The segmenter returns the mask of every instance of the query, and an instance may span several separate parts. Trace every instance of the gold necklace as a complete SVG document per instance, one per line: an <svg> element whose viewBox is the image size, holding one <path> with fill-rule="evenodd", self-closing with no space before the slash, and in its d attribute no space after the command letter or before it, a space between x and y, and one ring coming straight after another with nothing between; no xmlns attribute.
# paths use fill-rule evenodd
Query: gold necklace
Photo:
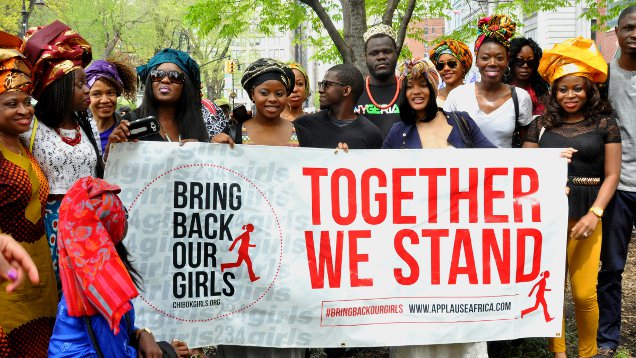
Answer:
<svg viewBox="0 0 636 358"><path fill-rule="evenodd" d="M17 149L14 147L8 144L2 136L0 136L0 142L2 142L3 146L4 146L12 152L21 156L23 155L22 152L22 150L19 144L18 145Z"/></svg>

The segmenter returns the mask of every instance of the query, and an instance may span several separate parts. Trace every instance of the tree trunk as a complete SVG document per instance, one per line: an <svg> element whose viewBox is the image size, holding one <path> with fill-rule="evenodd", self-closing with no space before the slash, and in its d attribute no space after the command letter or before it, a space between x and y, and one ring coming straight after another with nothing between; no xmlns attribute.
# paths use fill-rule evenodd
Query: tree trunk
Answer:
<svg viewBox="0 0 636 358"><path fill-rule="evenodd" d="M350 40L347 44L351 49L351 58L349 62L355 65L365 76L368 72L366 64L364 49L364 43L363 34L367 31L366 16L366 8L364 0L350 0L351 18L351 31Z"/></svg>
<svg viewBox="0 0 636 358"><path fill-rule="evenodd" d="M115 32L112 38L113 39L108 40L103 53L102 58L102 59L106 59L110 56L117 44L120 40L120 34L119 30L115 30Z"/></svg>

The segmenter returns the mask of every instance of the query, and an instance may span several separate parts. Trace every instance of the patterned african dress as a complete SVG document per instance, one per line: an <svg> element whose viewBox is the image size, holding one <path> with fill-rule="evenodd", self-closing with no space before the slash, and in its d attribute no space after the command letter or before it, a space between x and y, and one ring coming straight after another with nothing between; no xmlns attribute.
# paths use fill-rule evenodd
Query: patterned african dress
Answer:
<svg viewBox="0 0 636 358"><path fill-rule="evenodd" d="M298 147L300 146L298 136L296 132L296 127L292 125L292 132L290 137L286 145L284 146L293 147ZM254 144L252 140L249 135L245 126L242 126L242 144L248 144L246 145Z"/></svg>
<svg viewBox="0 0 636 358"><path fill-rule="evenodd" d="M31 153L22 147L19 155L0 145L0 231L11 236L23 246L32 258L38 269L40 280L40 286L33 286L27 279L21 288L10 294L5 292L6 283L0 286L0 325L6 336L0 338L0 347L8 347L8 350L0 348L0 357L8 351L7 357L46 357L49 341L54 325L58 299L56 283L49 248L44 229L44 217L46 201L50 189L45 177Z"/></svg>

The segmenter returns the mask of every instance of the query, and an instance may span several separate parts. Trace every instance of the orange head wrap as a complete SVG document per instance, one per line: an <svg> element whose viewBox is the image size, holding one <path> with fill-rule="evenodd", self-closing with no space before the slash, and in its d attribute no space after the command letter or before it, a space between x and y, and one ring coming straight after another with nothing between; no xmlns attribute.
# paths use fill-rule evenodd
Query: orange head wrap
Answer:
<svg viewBox="0 0 636 358"><path fill-rule="evenodd" d="M591 39L587 39L580 37L565 40L564 42L557 44L550 50L544 52L539 64L538 71L543 78L550 83L562 77L570 75L588 78L593 82L600 83L604 82L607 78L608 68L607 64L595 44Z"/></svg>
<svg viewBox="0 0 636 358"><path fill-rule="evenodd" d="M0 94L5 92L14 91L20 91L29 94L32 92L33 88L31 76L32 74L32 67L25 57L19 50L22 42L19 38L5 32L0 31Z"/></svg>

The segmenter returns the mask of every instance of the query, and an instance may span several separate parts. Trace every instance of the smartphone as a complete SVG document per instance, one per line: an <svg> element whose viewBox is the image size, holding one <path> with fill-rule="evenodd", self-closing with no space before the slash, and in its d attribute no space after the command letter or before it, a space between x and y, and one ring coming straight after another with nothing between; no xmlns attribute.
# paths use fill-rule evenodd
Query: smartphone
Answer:
<svg viewBox="0 0 636 358"><path fill-rule="evenodd" d="M159 122L156 117L152 116L148 116L131 122L128 128L130 132L128 139L131 140L142 138L159 132L161 128Z"/></svg>

